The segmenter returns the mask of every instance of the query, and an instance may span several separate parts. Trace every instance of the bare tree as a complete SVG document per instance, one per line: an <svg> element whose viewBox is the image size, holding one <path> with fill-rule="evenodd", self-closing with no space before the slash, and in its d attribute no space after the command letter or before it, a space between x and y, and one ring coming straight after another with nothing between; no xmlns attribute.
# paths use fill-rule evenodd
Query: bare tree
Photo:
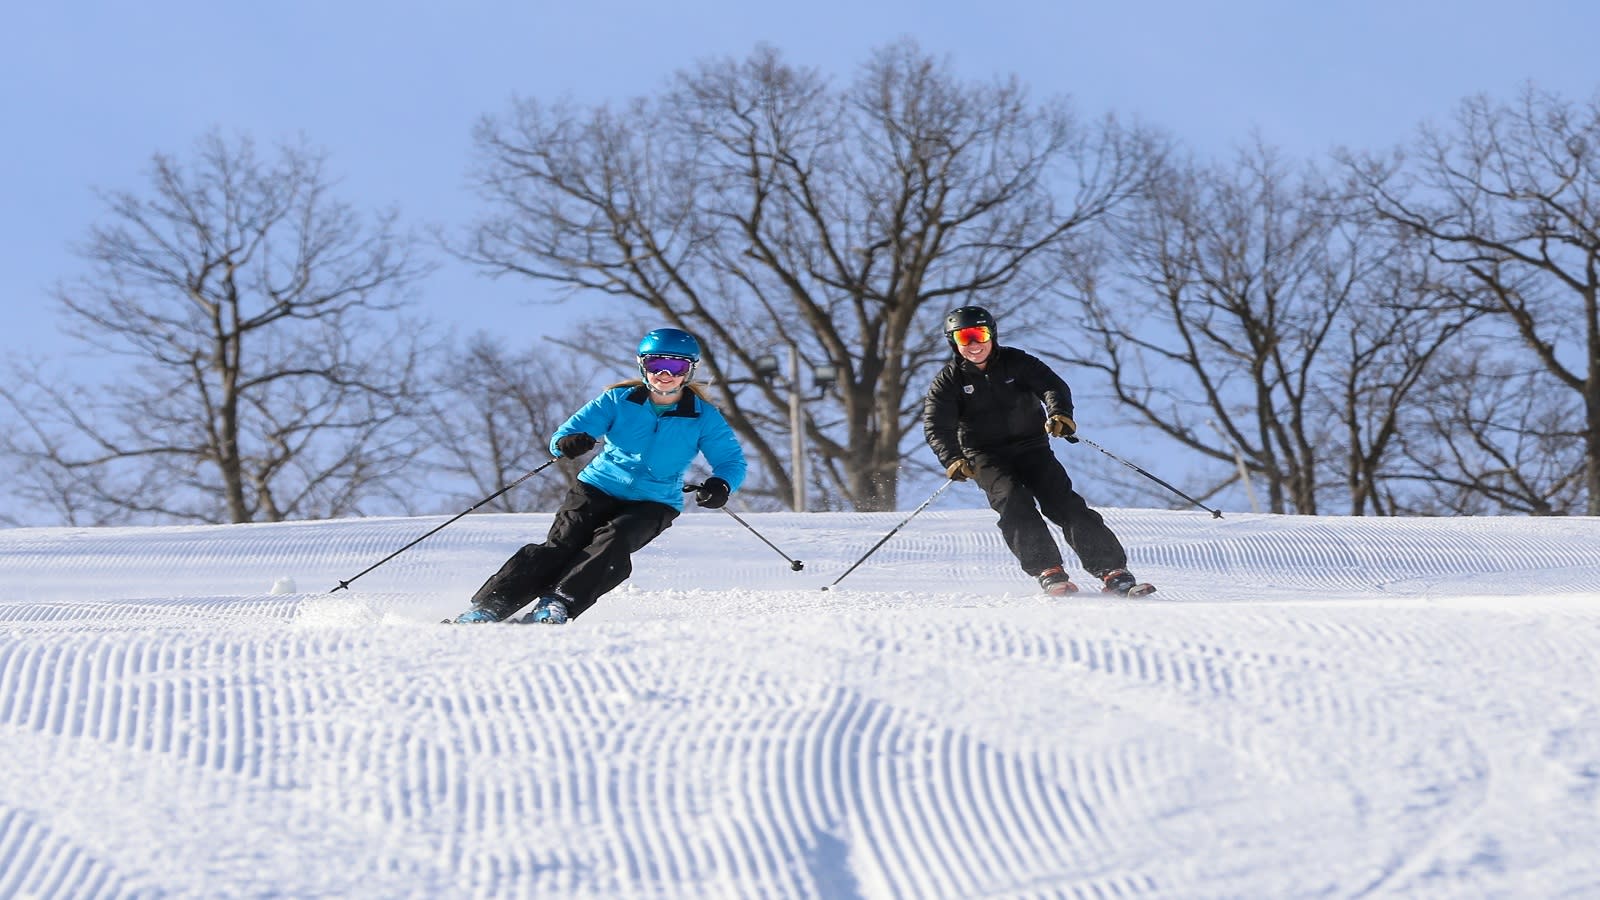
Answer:
<svg viewBox="0 0 1600 900"><path fill-rule="evenodd" d="M56 292L70 335L105 359L130 361L106 383L90 385L23 370L0 393L22 422L5 437L4 450L22 473L12 488L75 524L141 521L243 522L357 514L376 501L406 508L405 494L389 481L415 454L410 415L417 402L418 329L398 320L402 290L425 272L389 213L369 223L331 195L321 156L301 147L285 147L271 160L260 159L250 139L229 142L213 133L200 141L190 164L165 155L154 156L149 193L108 192L109 222L93 228L80 252L91 272Z"/></svg>
<svg viewBox="0 0 1600 900"><path fill-rule="evenodd" d="M501 342L485 334L472 338L462 354L452 354L450 365L436 377L441 387L424 427L441 473L466 485L453 496L471 502L498 492L521 475L549 459L549 439L559 425L589 399L591 379L572 366L570 356L552 361L547 351L531 350L513 356ZM554 510L587 460L561 460L545 477L531 480L491 501L485 508L508 512Z"/></svg>
<svg viewBox="0 0 1600 900"><path fill-rule="evenodd" d="M724 412L781 497L790 496L785 389L751 376L757 356L794 345L812 362L839 366L838 393L804 407L807 441L838 500L865 511L897 505L898 468L920 442L906 437L920 407L920 388L948 352L938 332L949 307L982 302L1002 307L1011 328L1025 325L1030 307L1062 273L1048 265L1044 251L1071 239L1137 189L1155 149L1151 139L1108 122L1082 126L1060 100L1035 106L1015 81L967 85L909 42L878 50L844 91L762 47L746 60L712 62L682 74L660 97L586 111L522 100L508 121L486 119L476 134L484 159L480 184L495 213L482 221L464 255L497 273L516 273L582 293L627 298L652 323L679 326L702 338Z"/></svg>
<svg viewBox="0 0 1600 900"><path fill-rule="evenodd" d="M1241 152L1232 165L1173 164L1128 215L1111 264L1126 267L1122 276L1083 286L1090 333L1096 341L1072 361L1103 372L1115 396L1149 425L1231 471L1236 447L1250 473L1264 482L1269 511L1314 514L1343 487L1352 512L1383 511L1377 484L1384 459L1393 452L1405 401L1432 356L1459 331L1462 321L1437 317L1436 291L1401 243L1341 201L1347 193L1311 168L1292 174L1275 150L1258 145ZM1233 446L1217 446L1214 430Z"/></svg>
<svg viewBox="0 0 1600 900"><path fill-rule="evenodd" d="M1548 374L1549 384L1570 392L1577 402L1567 405L1530 394L1527 399L1549 410L1569 410L1580 419L1554 428L1535 410L1540 429L1583 434L1582 481L1586 514L1600 516L1600 97L1580 106L1529 86L1514 103L1502 104L1480 96L1461 103L1453 130L1424 129L1408 158L1346 157L1352 172L1362 181L1375 212L1427 240L1434 257L1476 289L1462 293L1462 304L1495 314L1511 332L1519 354ZM1549 484L1530 489L1534 496L1560 496L1572 473L1548 472ZM1484 497L1501 498L1499 491L1485 488ZM1462 479L1470 487L1483 481Z"/></svg>
<svg viewBox="0 0 1600 900"><path fill-rule="evenodd" d="M1330 486L1344 483L1350 515L1392 515L1421 511L1410 501L1404 462L1409 452L1421 446L1418 438L1437 417L1426 388L1437 382L1441 359L1460 343L1481 312L1455 303L1456 292L1437 280L1419 243L1402 233L1371 235L1373 263L1355 289L1355 301L1336 328L1336 342L1315 379L1317 406L1338 421L1339 435L1320 461L1328 470L1322 481ZM1345 210L1346 221L1362 221L1367 217L1361 211Z"/></svg>
<svg viewBox="0 0 1600 900"><path fill-rule="evenodd" d="M1401 511L1432 515L1481 515L1504 514L1553 515L1580 512L1583 507L1583 435L1575 429L1582 419L1575 395L1561 390L1543 368L1519 368L1499 351L1501 338L1478 339L1433 367L1419 397L1419 414L1401 437L1404 449L1387 474L1389 483L1409 483L1413 488L1400 503Z"/></svg>

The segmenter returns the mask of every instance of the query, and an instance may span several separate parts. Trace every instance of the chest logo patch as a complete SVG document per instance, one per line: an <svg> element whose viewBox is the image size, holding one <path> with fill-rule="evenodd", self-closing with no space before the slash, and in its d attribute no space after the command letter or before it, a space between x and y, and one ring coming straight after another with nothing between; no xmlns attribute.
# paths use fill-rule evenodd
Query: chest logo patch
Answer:
<svg viewBox="0 0 1600 900"><path fill-rule="evenodd" d="M963 393L970 395L973 394L975 389L973 385L967 384L969 385L963 385L962 389Z"/></svg>

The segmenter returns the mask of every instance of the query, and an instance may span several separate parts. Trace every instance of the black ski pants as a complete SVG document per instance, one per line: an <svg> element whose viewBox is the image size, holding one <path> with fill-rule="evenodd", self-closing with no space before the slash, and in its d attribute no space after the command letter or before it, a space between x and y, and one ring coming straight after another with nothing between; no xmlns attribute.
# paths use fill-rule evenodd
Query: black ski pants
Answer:
<svg viewBox="0 0 1600 900"><path fill-rule="evenodd" d="M1050 533L1045 518L1060 527L1066 542L1089 573L1099 579L1111 571L1127 567L1126 551L1098 512L1090 508L1074 489L1069 476L1046 442L1030 443L1021 447L992 451L972 451L967 454L975 469L974 482L984 491L992 508L999 514L998 524L1004 540L1027 574L1034 576L1063 563L1061 553Z"/></svg>
<svg viewBox="0 0 1600 900"><path fill-rule="evenodd" d="M623 501L580 481L567 494L543 543L526 545L510 557L473 597L474 607L487 609L503 620L541 596L556 590L569 598L568 615L575 618L594 605L599 598L625 581L632 572L631 556L667 529L680 511L655 501Z"/></svg>

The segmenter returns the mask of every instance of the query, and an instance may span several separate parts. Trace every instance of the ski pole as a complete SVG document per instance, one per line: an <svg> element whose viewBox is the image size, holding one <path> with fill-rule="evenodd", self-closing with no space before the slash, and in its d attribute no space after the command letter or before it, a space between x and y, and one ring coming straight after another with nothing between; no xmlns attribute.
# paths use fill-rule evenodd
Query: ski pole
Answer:
<svg viewBox="0 0 1600 900"><path fill-rule="evenodd" d="M790 563L791 571L803 571L803 562L791 558L769 540L762 535L752 526L736 513L724 506L721 510L727 513L768 546ZM702 485L686 483L683 488L683 493L689 493L699 490Z"/></svg>
<svg viewBox="0 0 1600 900"><path fill-rule="evenodd" d="M1094 442L1080 435L1076 435L1079 441L1101 452L1114 460L1159 484L1183 499L1200 508L1212 513L1213 518L1223 518L1223 513L1218 510L1210 508L1179 490L1175 487L1134 464L1117 456Z"/></svg>
<svg viewBox="0 0 1600 900"><path fill-rule="evenodd" d="M335 593L341 589L347 589L352 582L370 572L485 504L506 493L528 479L556 462L561 457L553 457L477 503L440 525L408 543L349 579L342 580L329 593Z"/></svg>
<svg viewBox="0 0 1600 900"><path fill-rule="evenodd" d="M946 489L954 483L954 479L947 479L933 494L875 544L854 564L830 584L820 589L825 591L841 581L858 567L880 547L911 520L928 506Z"/></svg>

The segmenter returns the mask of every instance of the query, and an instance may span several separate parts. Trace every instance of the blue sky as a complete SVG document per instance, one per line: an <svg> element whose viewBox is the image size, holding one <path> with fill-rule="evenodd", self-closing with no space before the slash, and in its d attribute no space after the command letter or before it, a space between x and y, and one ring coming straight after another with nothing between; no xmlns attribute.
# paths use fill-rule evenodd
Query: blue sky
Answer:
<svg viewBox="0 0 1600 900"><path fill-rule="evenodd" d="M0 352L30 351L67 359L47 295L51 285L81 270L69 249L104 212L92 189L143 189L147 160L157 151L186 155L206 129L249 134L264 144L301 135L330 154L329 170L343 179L340 197L368 210L396 206L413 225L462 226L478 211L465 182L472 124L482 115L504 113L513 94L598 101L655 92L673 71L710 56L744 56L760 41L779 47L791 59L847 80L872 48L908 34L973 78L1015 73L1039 95L1070 94L1088 114L1111 111L1161 126L1200 152L1223 153L1256 131L1269 143L1308 157L1339 144L1379 148L1404 140L1422 120L1446 118L1458 100L1477 91L1508 97L1526 80L1574 99L1588 99L1600 86L1591 40L1600 32L1600 7L1574 2L1261 2L1166 2L818 0L804 5L695 0L671 2L281 2L271 4L65 1L16 5L0 38L0 107L5 135L0 163L0 280L8 312ZM452 262L424 287L422 308L442 324L534 339L548 314L525 307L537 286L490 282Z"/></svg>

